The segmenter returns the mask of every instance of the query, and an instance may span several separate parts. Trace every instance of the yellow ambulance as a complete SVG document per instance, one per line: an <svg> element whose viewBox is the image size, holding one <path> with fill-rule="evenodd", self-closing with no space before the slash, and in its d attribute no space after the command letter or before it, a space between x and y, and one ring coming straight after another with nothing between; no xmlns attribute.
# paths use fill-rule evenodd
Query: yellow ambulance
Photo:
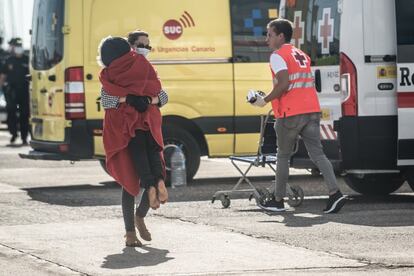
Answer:
<svg viewBox="0 0 414 276"><path fill-rule="evenodd" d="M279 16L280 0L251 1L245 0L213 0L205 1L183 0L122 1L102 0L34 0L31 53L31 118L33 137L31 144L33 150L22 158L56 160L73 160L104 159L102 140L102 127L103 109L100 104L100 83L98 77L100 69L96 61L98 43L106 36L124 36L130 31L141 29L149 33L153 49L149 56L150 61L155 65L164 88L169 93L169 103L162 108L164 140L166 144L182 145L186 158L188 177L192 178L197 172L200 162L200 156L223 157L235 154L249 154L257 152L261 113L266 114L270 107L261 109L246 103L246 95L249 88L270 91L272 84L268 63L270 52L265 42L266 23ZM335 92L332 87L339 82L338 74L339 66L338 51L334 50L325 54L322 60L329 70L322 72L322 76L331 76L321 90L334 104ZM302 150L297 154L298 167L313 167L308 159L306 151ZM339 159L335 141L329 141L327 147L333 147L331 160ZM306 23L312 30L312 20L321 20L322 13ZM287 17L294 22L295 11L289 11ZM316 50L309 54L316 59L322 50ZM316 49L321 43L310 38ZM333 112L327 111L328 119L333 120ZM324 1L330 5L336 5L336 1ZM332 140L337 137L332 134Z"/></svg>

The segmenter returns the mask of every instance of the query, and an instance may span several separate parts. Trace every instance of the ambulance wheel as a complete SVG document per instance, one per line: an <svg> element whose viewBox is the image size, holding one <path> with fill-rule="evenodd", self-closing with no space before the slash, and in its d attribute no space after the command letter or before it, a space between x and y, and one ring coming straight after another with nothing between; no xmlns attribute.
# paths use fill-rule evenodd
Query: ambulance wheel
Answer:
<svg viewBox="0 0 414 276"><path fill-rule="evenodd" d="M359 193L366 195L387 195L395 191L403 185L404 179L401 174L385 173L381 173L379 174L348 174L344 177L347 184L350 188Z"/></svg>
<svg viewBox="0 0 414 276"><path fill-rule="evenodd" d="M410 169L406 174L406 178L409 185L414 192L414 168Z"/></svg>
<svg viewBox="0 0 414 276"><path fill-rule="evenodd" d="M178 126L174 125L167 125L163 127L164 146L164 157L166 165L167 171L167 182L170 175L169 167L170 169L170 159L175 148L168 145L175 145L181 147L185 156L186 162L186 166L187 180L191 181L199 169L201 152L199 146L197 142L194 138L189 132Z"/></svg>
<svg viewBox="0 0 414 276"><path fill-rule="evenodd" d="M105 159L99 159L99 162L104 171L109 175L110 175L106 167L106 163Z"/></svg>
<svg viewBox="0 0 414 276"><path fill-rule="evenodd" d="M221 201L223 208L227 208L230 207L231 202L230 198L226 195L221 199Z"/></svg>

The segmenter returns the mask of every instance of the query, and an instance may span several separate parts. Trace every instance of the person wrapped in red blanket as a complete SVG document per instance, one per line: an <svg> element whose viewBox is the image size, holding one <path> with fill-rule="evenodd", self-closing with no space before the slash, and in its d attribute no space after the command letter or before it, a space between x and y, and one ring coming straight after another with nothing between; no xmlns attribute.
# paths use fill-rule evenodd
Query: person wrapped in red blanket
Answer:
<svg viewBox="0 0 414 276"><path fill-rule="evenodd" d="M129 194L136 196L140 189L140 182L144 180L140 166L135 166L132 155L141 153L132 153L127 147L132 143L149 143L138 139L149 139L155 146L150 147L147 151L155 151L158 158L154 158L154 154L149 153L148 162L157 164L153 170L145 173L146 186L149 186L149 192L150 206L154 209L159 208L159 202L166 203L168 196L164 181L165 177L165 163L162 155L163 141L161 128L162 118L159 108L155 105L149 105L146 111L141 113L136 111L134 107L122 102L117 109L109 109L105 110L103 133L103 142L106 155L106 165L109 173ZM107 37L100 46L100 58L105 67L101 72L99 77L104 90L112 96L125 97L129 95L144 96L151 98L157 96L161 88L161 84L154 69L147 59L133 51L127 41L120 37ZM147 178L149 174L153 174L151 178Z"/></svg>

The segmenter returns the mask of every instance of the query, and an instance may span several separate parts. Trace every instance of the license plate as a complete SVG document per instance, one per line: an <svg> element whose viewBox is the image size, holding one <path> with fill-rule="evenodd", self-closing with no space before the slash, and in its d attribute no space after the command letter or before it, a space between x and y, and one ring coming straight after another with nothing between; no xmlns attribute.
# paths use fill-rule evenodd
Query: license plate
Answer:
<svg viewBox="0 0 414 276"><path fill-rule="evenodd" d="M34 125L33 133L34 137L41 138L43 134L43 125L42 123L38 123Z"/></svg>

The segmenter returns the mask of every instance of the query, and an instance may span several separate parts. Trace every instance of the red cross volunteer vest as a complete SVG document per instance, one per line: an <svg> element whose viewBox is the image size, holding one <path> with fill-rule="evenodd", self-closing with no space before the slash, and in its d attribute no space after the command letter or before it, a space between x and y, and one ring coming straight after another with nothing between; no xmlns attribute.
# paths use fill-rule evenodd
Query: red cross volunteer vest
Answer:
<svg viewBox="0 0 414 276"><path fill-rule="evenodd" d="M282 47L274 52L275 53L281 56L287 65L289 78L289 84L288 88L279 99L272 100L272 107L276 118L280 118L309 113L320 112L320 106L315 87L310 65L311 61L309 57L299 49L290 44L284 44ZM271 70L274 84L276 80L276 75L271 67Z"/></svg>

